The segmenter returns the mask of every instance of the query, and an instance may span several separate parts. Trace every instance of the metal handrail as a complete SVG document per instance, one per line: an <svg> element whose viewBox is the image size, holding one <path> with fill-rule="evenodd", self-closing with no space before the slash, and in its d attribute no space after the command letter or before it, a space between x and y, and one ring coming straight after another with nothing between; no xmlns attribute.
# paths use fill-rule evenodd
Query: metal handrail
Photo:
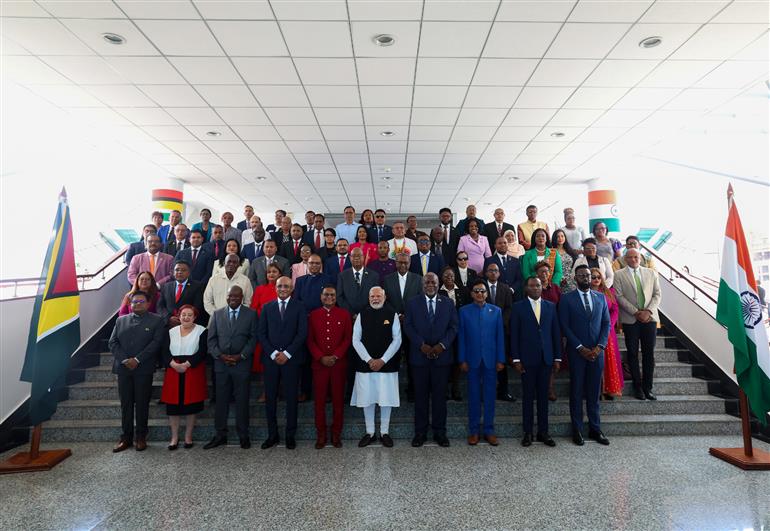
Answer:
<svg viewBox="0 0 770 531"><path fill-rule="evenodd" d="M645 250L657 260L668 268L670 273L669 280L673 282L674 278L680 278L690 285L694 290L692 298L693 301L697 300L697 294L699 293L707 299L717 305L717 300L687 277L688 273L684 273L666 261L652 249L643 243L640 242L641 247Z"/></svg>

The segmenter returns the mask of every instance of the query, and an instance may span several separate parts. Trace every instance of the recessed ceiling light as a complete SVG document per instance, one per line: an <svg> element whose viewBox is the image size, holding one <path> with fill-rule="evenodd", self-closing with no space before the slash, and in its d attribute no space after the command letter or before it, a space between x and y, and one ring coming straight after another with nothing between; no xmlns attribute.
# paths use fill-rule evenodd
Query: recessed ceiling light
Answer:
<svg viewBox="0 0 770 531"><path fill-rule="evenodd" d="M549 136L556 138L561 138L565 136L565 133L558 131L551 133L551 135Z"/></svg>
<svg viewBox="0 0 770 531"><path fill-rule="evenodd" d="M393 170L389 167L387 167L382 170L386 173L389 173Z"/></svg>
<svg viewBox="0 0 770 531"><path fill-rule="evenodd" d="M219 131L215 131L213 130L211 131L207 131L206 134L207 136L212 137L218 137L222 135L223 134Z"/></svg>
<svg viewBox="0 0 770 531"><path fill-rule="evenodd" d="M652 36L644 39L639 42L639 46L643 48L652 48L657 46L662 43L662 38L658 36Z"/></svg>
<svg viewBox="0 0 770 531"><path fill-rule="evenodd" d="M382 180L387 181L393 180L392 179L392 177L388 175L384 176L382 176Z"/></svg>
<svg viewBox="0 0 770 531"><path fill-rule="evenodd" d="M470 201L470 198L468 197L464 197L463 200L466 201Z"/></svg>
<svg viewBox="0 0 770 531"><path fill-rule="evenodd" d="M256 179L260 181L263 181L267 179L267 177L263 176L259 175L261 176L257 176Z"/></svg>
<svg viewBox="0 0 770 531"><path fill-rule="evenodd" d="M373 37L373 42L378 46L386 47L391 46L395 43L395 36L388 34L380 34Z"/></svg>
<svg viewBox="0 0 770 531"><path fill-rule="evenodd" d="M388 184L384 186L386 189L391 189L391 185L389 184Z"/></svg>
<svg viewBox="0 0 770 531"><path fill-rule="evenodd" d="M493 204L490 202L485 202L484 205L489 206Z"/></svg>
<svg viewBox="0 0 770 531"><path fill-rule="evenodd" d="M305 197L304 199L307 201L311 200L314 198L312 197Z"/></svg>
<svg viewBox="0 0 770 531"><path fill-rule="evenodd" d="M396 133L394 131L388 130L384 130L380 132L380 135L384 137L390 137L395 136Z"/></svg>
<svg viewBox="0 0 770 531"><path fill-rule="evenodd" d="M517 176L511 176L510 175L509 180L519 180L519 177Z"/></svg>
<svg viewBox="0 0 770 531"><path fill-rule="evenodd" d="M291 204L288 202L284 202L283 204L284 206L288 206Z"/></svg>
<svg viewBox="0 0 770 531"><path fill-rule="evenodd" d="M103 33L102 38L107 42L114 45L120 45L125 44L126 40L123 36L113 33Z"/></svg>

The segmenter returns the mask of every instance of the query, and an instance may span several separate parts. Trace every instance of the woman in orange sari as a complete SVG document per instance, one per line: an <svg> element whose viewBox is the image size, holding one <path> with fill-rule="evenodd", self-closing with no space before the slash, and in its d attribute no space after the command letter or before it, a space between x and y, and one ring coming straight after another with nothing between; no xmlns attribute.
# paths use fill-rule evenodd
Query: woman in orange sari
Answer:
<svg viewBox="0 0 770 531"><path fill-rule="evenodd" d="M259 317L262 307L267 303L277 299L276 281L282 274L280 267L274 263L267 266L266 273L267 283L256 287L252 296L250 307L256 311ZM254 353L252 367L251 371L255 373L263 373L264 369L261 359L262 348L258 340ZM265 402L265 393L264 389L258 400L260 402Z"/></svg>
<svg viewBox="0 0 770 531"><path fill-rule="evenodd" d="M615 330L619 315L619 307L614 288L607 288L602 274L599 268L591 268L591 289L604 295L607 303L610 316L610 331L605 353L603 383L602 390L605 399L612 400L617 396L621 396L624 382L622 363Z"/></svg>

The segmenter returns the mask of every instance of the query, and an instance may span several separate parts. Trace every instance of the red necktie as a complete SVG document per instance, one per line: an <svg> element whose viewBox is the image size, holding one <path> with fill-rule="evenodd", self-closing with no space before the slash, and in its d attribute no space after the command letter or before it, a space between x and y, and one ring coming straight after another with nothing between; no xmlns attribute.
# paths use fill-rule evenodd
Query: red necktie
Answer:
<svg viewBox="0 0 770 531"><path fill-rule="evenodd" d="M294 243L294 253L296 256L298 249L299 243L295 240Z"/></svg>
<svg viewBox="0 0 770 531"><path fill-rule="evenodd" d="M218 256L219 252L218 251L218 241L216 241L215 244L215 256Z"/></svg>
<svg viewBox="0 0 770 531"><path fill-rule="evenodd" d="M339 267L341 273L344 269L345 259L344 257L340 257L339 260Z"/></svg>
<svg viewBox="0 0 770 531"><path fill-rule="evenodd" d="M183 285L179 283L177 283L177 287L175 297L175 302L177 302L178 303L181 297L183 289Z"/></svg>
<svg viewBox="0 0 770 531"><path fill-rule="evenodd" d="M316 249L320 249L321 245L320 240L320 231L316 231L315 241L315 245Z"/></svg>

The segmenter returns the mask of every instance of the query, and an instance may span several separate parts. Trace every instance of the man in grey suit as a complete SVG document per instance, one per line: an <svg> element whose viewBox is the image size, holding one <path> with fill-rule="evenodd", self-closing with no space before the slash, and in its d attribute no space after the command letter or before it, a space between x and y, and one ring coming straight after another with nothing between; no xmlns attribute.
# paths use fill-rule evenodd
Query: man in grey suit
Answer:
<svg viewBox="0 0 770 531"><path fill-rule="evenodd" d="M422 293L422 276L409 271L411 262L410 256L405 253L401 253L396 256L396 272L386 276L384 282L384 287L386 295L386 303L393 307L399 317L400 323L403 325L406 306L409 301ZM407 364L407 398L409 402L414 402L414 394L413 379L410 365ZM410 348L408 337L402 325L402 340L401 347L403 354L402 359L408 359Z"/></svg>
<svg viewBox="0 0 770 531"><path fill-rule="evenodd" d="M379 278L378 274L364 267L364 259L362 250L359 247L350 251L351 268L346 269L339 274L337 280L337 302L338 306L348 311L354 321L359 313L369 305L369 290L373 287L379 287Z"/></svg>
<svg viewBox="0 0 770 531"><path fill-rule="evenodd" d="M250 265L248 275L253 287L259 286L267 283L266 272L268 264L274 263L280 267L283 275L291 277L291 267L287 259L277 254L278 248L274 240L266 240L263 245L264 256L257 257Z"/></svg>
<svg viewBox="0 0 770 531"><path fill-rule="evenodd" d="M152 389L152 381L158 355L163 342L165 330L164 320L158 315L148 312L148 297L145 292L137 291L132 294L130 301L132 313L118 318L108 344L114 358L112 372L117 375L122 414L122 434L118 445L113 448L114 453L120 452L132 446L136 434L136 451L145 451L148 428L149 405ZM136 429L134 432L134 408L136 412Z"/></svg>
<svg viewBox="0 0 770 531"><path fill-rule="evenodd" d="M216 435L203 449L210 449L227 443L227 423L229 412L229 402L227 398L234 392L236 412L236 426L241 448L247 449L251 446L249 434L249 380L253 354L257 340L257 315L255 311L243 305L243 289L235 284L228 290L226 307L214 311L210 319L208 329L208 350L214 359L214 370L217 374L216 381L216 395L221 398L216 401L215 420Z"/></svg>

